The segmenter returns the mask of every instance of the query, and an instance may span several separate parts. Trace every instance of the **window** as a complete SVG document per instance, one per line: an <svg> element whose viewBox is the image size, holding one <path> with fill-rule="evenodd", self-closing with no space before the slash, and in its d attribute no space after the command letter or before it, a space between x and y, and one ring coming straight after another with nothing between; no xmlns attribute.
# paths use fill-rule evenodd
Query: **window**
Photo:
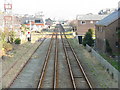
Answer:
<svg viewBox="0 0 120 90"><path fill-rule="evenodd" d="M103 30L101 26L98 26L98 31L103 32Z"/></svg>
<svg viewBox="0 0 120 90"><path fill-rule="evenodd" d="M91 24L93 24L93 21L90 21Z"/></svg>
<svg viewBox="0 0 120 90"><path fill-rule="evenodd" d="M86 22L85 21L81 21L81 24L86 24Z"/></svg>
<svg viewBox="0 0 120 90"><path fill-rule="evenodd" d="M40 23L42 21L38 20L35 20L35 23Z"/></svg>
<svg viewBox="0 0 120 90"><path fill-rule="evenodd" d="M115 44L116 47L119 47L119 43L117 41Z"/></svg>

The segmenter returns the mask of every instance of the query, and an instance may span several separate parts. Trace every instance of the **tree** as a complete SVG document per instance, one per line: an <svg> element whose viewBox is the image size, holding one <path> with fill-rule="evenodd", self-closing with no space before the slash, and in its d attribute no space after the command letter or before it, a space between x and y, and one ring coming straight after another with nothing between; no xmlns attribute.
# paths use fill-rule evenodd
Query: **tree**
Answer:
<svg viewBox="0 0 120 90"><path fill-rule="evenodd" d="M88 29L88 32L92 33L90 34L93 35L93 29Z"/></svg>
<svg viewBox="0 0 120 90"><path fill-rule="evenodd" d="M85 47L87 43L89 46L93 46L94 40L93 40L91 31L88 31L88 33L87 31L83 40L83 44Z"/></svg>

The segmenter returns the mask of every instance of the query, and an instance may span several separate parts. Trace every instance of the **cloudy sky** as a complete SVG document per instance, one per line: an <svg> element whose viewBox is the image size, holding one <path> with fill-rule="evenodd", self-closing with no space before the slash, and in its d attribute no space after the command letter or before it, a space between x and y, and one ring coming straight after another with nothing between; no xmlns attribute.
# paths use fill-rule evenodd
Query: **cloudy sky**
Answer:
<svg viewBox="0 0 120 90"><path fill-rule="evenodd" d="M12 0L13 6L13 13L26 14L33 14L40 11L43 11L44 15L47 17L59 19L73 19L75 18L77 14L83 14L92 13L97 14L101 9L110 8L117 8L118 6L118 4L119 0ZM0 0L0 9L3 10L3 6L4 0ZM11 0L7 0L9 1Z"/></svg>

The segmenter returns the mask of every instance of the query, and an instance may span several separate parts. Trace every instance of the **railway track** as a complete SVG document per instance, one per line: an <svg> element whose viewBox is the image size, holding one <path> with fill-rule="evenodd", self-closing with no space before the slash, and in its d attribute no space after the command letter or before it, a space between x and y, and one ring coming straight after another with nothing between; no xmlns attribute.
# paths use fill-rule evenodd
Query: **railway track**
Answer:
<svg viewBox="0 0 120 90"><path fill-rule="evenodd" d="M29 52L30 49L27 49L21 56L18 61L17 59L11 66L2 76L3 79L10 71L18 62L21 58L22 60L22 56L26 54L28 52ZM42 41L40 45L38 47L44 42L45 38L44 36L42 40L42 38L39 39ZM0 81L1 83L1 79Z"/></svg>
<svg viewBox="0 0 120 90"><path fill-rule="evenodd" d="M57 34L53 34L50 42L49 47L47 51L46 57L45 58L45 62L44 62L40 77L37 87L38 90L41 88L54 88L54 90L57 86L57 79L58 73L57 75L58 60L58 45Z"/></svg>
<svg viewBox="0 0 120 90"><path fill-rule="evenodd" d="M55 48L55 53L54 66L54 82L53 86L54 84L54 89L57 88L58 83L57 85L57 83L58 71L57 72L58 68L58 42L59 44L58 40L57 35L56 33L56 37Z"/></svg>
<svg viewBox="0 0 120 90"><path fill-rule="evenodd" d="M43 61L42 61L43 63L41 64L39 75L38 74L39 80L37 80L36 84L37 90L41 89L42 88L51 88L55 89L59 87L59 74L62 74L58 71L60 71L58 60L58 52L59 48L58 50L59 45L62 45L63 49L62 51L65 55L65 60L63 61L67 62L66 67L68 67L67 71L70 73L64 77L70 77L70 82L68 83L72 88L76 90L77 89L88 89L93 90L93 88L83 68L82 67L82 66L79 59L78 58L74 50L70 44L66 36L63 31L63 28L59 28L60 31L62 31L62 34L61 32L59 33L57 32L52 34L51 39L51 41L49 38L49 41L47 45L48 48L45 49L45 56ZM12 87L11 86L14 82L18 76L30 60L32 56L36 51L40 45L37 48L29 58L29 59L24 65L15 77L10 84L8 88ZM58 40L58 35L61 39ZM58 43L61 42L61 44ZM37 67L39 67L38 65ZM62 41L59 41L60 40Z"/></svg>
<svg viewBox="0 0 120 90"><path fill-rule="evenodd" d="M28 63L33 55L37 50L42 43L44 42L45 38L44 36L42 39L41 37L41 41L39 45L30 56L28 59L23 65L19 71L15 76L13 79L13 81L12 79L9 85L7 85L7 89L8 87L9 89L14 82L18 76L24 68ZM11 68L15 68L14 67L18 62L20 60L18 60L15 62L14 63L10 68L10 69L5 72L2 77L3 78L13 69ZM24 54L28 52L30 50L27 50ZM43 38L44 38L44 39L43 40Z"/></svg>
<svg viewBox="0 0 120 90"><path fill-rule="evenodd" d="M87 76L83 68L82 67L82 66L74 50L67 39L67 38L64 33L61 33L61 37L62 41L65 54L67 63L68 65L69 70L72 84L74 89L81 88L86 88L92 90L93 90L92 86L88 78L87 77Z"/></svg>

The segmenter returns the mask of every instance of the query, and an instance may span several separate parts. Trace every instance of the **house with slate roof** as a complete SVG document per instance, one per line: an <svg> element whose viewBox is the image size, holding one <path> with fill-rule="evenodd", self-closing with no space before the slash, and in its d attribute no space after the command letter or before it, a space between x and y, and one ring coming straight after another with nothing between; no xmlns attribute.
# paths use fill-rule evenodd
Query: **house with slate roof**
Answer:
<svg viewBox="0 0 120 90"><path fill-rule="evenodd" d="M77 31L76 31L78 36L84 36L85 34L88 30L89 28L90 30L90 28L95 30L95 23L107 16L108 15L97 15L93 14L89 13L91 14L81 15L77 15L76 20L76 25Z"/></svg>
<svg viewBox="0 0 120 90"><path fill-rule="evenodd" d="M95 31L96 37L96 41L95 46L98 51L105 53L106 51L106 46L107 48L106 44L106 40L108 41L113 53L120 53L120 38L118 36L118 32L120 29L120 24L119 26L120 18L120 11L118 8L118 10L112 13L106 17L95 24L96 29Z"/></svg>

